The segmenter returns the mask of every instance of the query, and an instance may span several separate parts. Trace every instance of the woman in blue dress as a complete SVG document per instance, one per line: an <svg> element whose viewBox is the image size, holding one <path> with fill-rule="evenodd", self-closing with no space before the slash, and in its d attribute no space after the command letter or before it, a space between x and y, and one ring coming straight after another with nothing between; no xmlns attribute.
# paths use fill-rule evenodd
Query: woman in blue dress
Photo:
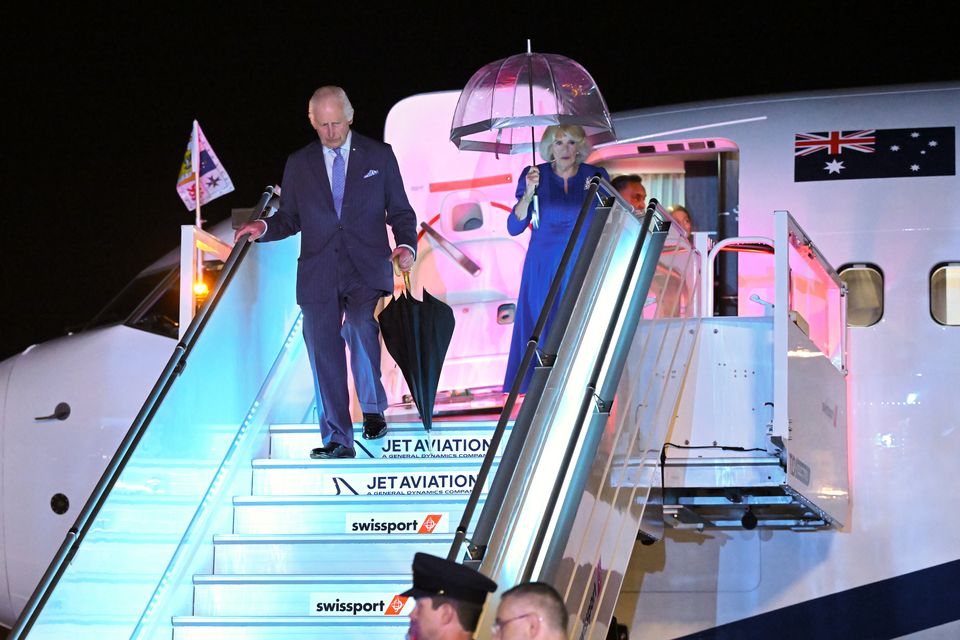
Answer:
<svg viewBox="0 0 960 640"><path fill-rule="evenodd" d="M591 150L584 131L580 126L550 126L545 130L540 143L540 152L546 163L524 169L520 177L516 194L518 201L508 219L508 230L511 235L519 235L529 228L531 235L523 268L516 310L511 344L504 382L504 392L510 392L528 342L544 304L551 284L583 203L586 181L598 174L609 180L606 170L583 162ZM552 308L539 343L544 343L595 208L593 203L563 278L563 284ZM526 393L536 361L533 362L523 379L519 392ZM539 220L532 220L533 211L531 205L535 188L538 196Z"/></svg>

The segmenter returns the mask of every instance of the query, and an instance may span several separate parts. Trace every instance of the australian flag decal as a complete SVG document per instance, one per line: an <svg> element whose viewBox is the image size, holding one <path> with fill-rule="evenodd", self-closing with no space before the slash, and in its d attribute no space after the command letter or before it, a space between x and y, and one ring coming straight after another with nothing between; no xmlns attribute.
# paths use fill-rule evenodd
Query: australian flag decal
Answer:
<svg viewBox="0 0 960 640"><path fill-rule="evenodd" d="M955 175L955 127L934 127L933 128L885 129L799 133L795 135L795 182L834 180Z"/></svg>

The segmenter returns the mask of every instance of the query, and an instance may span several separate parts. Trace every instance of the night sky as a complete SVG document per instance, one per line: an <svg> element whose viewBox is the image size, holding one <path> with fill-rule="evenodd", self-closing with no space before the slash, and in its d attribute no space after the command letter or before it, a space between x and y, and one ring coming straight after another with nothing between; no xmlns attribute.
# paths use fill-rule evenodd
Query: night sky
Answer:
<svg viewBox="0 0 960 640"><path fill-rule="evenodd" d="M511 4L452 3L411 5L355 2L213 3L129 3L45 3L35 9L5 7L2 19L3 143L2 306L0 359L82 325L143 268L178 245L180 225L194 220L174 190L192 121L196 117L237 189L203 208L209 226L229 216L231 208L252 206L265 186L280 181L285 155L316 138L305 117L307 101L315 88L326 83L344 86L356 109L354 129L380 139L389 107L415 93L462 88L474 71L488 62L524 51L529 37L536 51L566 55L588 68L612 111L704 99L793 91L960 79L957 38L945 16L931 9L863 14L854 8L837 9L808 2L786 11L787 3L630 3L639 8L593 18L585 9L595 5L605 12L621 3L576 4L542 3L523 16ZM865 11L880 12L879 4L857 4Z"/></svg>

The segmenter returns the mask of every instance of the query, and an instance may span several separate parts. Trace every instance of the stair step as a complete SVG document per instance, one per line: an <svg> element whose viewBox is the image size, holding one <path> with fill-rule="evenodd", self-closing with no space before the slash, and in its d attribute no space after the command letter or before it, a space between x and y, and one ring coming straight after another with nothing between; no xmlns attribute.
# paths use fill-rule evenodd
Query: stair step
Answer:
<svg viewBox="0 0 960 640"><path fill-rule="evenodd" d="M137 607L142 611L142 603L148 602L156 587L156 575L141 573L130 575L103 572L75 571L72 566L45 603L41 617L28 633L31 639L48 640L61 640L65 638L108 640L129 638L140 616Z"/></svg>
<svg viewBox="0 0 960 640"><path fill-rule="evenodd" d="M389 423L387 435L377 440L366 440L362 438L362 426L355 425L355 440L358 457L384 458L425 457L473 457L480 458L485 454L497 423L493 421L436 422L429 438L421 423ZM316 447L322 446L323 442L317 425L283 424L270 426L270 457L274 459L308 459L310 451Z"/></svg>
<svg viewBox="0 0 960 640"><path fill-rule="evenodd" d="M73 612L69 614L49 613L44 609L42 620L31 628L29 632L29 640L129 640L140 616L136 614L130 613L122 618L110 617L95 615L83 615ZM405 623L409 622L404 618Z"/></svg>
<svg viewBox="0 0 960 640"><path fill-rule="evenodd" d="M128 575L137 581L141 575L150 575L157 571L162 572L171 553L176 549L182 538L182 529L175 533L126 534L128 533L93 532L84 541L84 553L78 554L70 563L72 575L103 575L105 566L113 568L119 581L120 576Z"/></svg>
<svg viewBox="0 0 960 640"><path fill-rule="evenodd" d="M320 496L375 495L469 494L476 479L481 460L456 458L433 459L427 464L422 460L409 458L392 460L357 459L340 460L282 460L260 459L253 461L253 495L316 495Z"/></svg>
<svg viewBox="0 0 960 640"><path fill-rule="evenodd" d="M184 496L188 498L195 495L199 488L208 486L215 476L220 466L220 460L204 459L180 459L171 457L140 461L128 464L123 471L123 492L135 499L144 494L170 496ZM122 492L117 491L117 496Z"/></svg>
<svg viewBox="0 0 960 640"><path fill-rule="evenodd" d="M182 496L170 495L151 496L150 517L144 517L142 495L125 495L123 496L111 496L97 516L97 531L110 532L131 536L176 535L178 539L182 534L185 524L195 509L197 500L195 495Z"/></svg>
<svg viewBox="0 0 960 640"><path fill-rule="evenodd" d="M381 618L361 618L350 616L331 617L327 616L295 617L203 617L173 617L173 640L222 640L226 638L233 640L341 640L347 638L362 638L366 640L396 640L405 636L409 622L406 616L385 616Z"/></svg>
<svg viewBox="0 0 960 640"><path fill-rule="evenodd" d="M412 586L410 571L401 575L338 576L332 575L242 575L236 576L202 575L194 577L194 613L198 616L347 616L369 618L380 618L386 615L409 615L415 604L414 599L398 595Z"/></svg>
<svg viewBox="0 0 960 640"><path fill-rule="evenodd" d="M306 535L286 534L262 535L220 534L214 536L214 573L219 575L238 574L323 574L354 575L403 574L409 572L414 554L419 551L445 557L454 538L453 534L420 535L416 534L347 535L333 534Z"/></svg>
<svg viewBox="0 0 960 640"><path fill-rule="evenodd" d="M399 500L392 496L354 496L341 495L330 497L306 496L244 496L234 498L234 534L348 534L367 535L385 532L385 527L394 532L436 534L453 532L458 524L468 500L467 495L411 495ZM484 503L481 497L476 514Z"/></svg>

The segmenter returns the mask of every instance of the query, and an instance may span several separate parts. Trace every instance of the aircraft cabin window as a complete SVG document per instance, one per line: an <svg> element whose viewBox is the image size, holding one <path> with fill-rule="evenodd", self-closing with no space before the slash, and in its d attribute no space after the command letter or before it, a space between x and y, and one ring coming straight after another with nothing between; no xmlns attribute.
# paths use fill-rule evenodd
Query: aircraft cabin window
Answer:
<svg viewBox="0 0 960 640"><path fill-rule="evenodd" d="M455 231L468 231L481 228L483 224L483 217L482 210L479 204L475 202L468 202L454 206L451 213L452 226Z"/></svg>
<svg viewBox="0 0 960 640"><path fill-rule="evenodd" d="M930 276L930 307L931 315L938 324L952 326L960 325L960 263L943 263L934 267Z"/></svg>
<svg viewBox="0 0 960 640"><path fill-rule="evenodd" d="M869 327L879 322L883 314L883 273L876 265L868 264L852 264L842 266L838 271L840 279L846 284L848 289L847 302L847 325L853 327Z"/></svg>

